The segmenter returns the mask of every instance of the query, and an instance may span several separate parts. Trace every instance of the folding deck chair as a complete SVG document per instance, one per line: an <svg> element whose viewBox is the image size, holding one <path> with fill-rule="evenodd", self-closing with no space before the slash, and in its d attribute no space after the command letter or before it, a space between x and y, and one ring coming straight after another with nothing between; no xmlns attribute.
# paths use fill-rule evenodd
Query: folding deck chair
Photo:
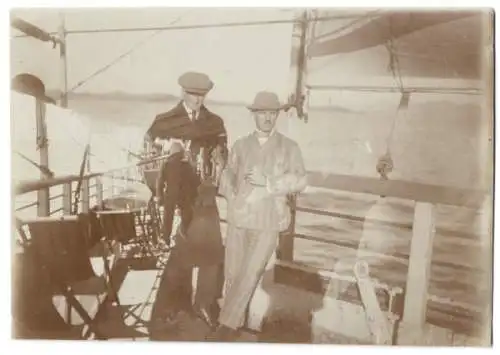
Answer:
<svg viewBox="0 0 500 355"><path fill-rule="evenodd" d="M110 293L118 302L117 291L113 286L110 263L116 262L108 257L113 253L103 253L100 257L104 271L99 272L99 268L92 264L89 254L94 247L100 244L101 235L93 215L88 215L53 217L37 217L20 221L29 230L30 240L29 247L34 257L49 280L49 284L52 289L52 301L55 308L67 324L80 327L83 339L93 335L96 339L103 339L102 335L97 328L95 320L99 311Z"/></svg>
<svg viewBox="0 0 500 355"><path fill-rule="evenodd" d="M143 208L122 208L116 205L111 207L105 200L104 207L95 211L98 216L102 233L108 241L113 241L121 245L128 245L136 243L140 245L142 254L150 256L154 255L150 245L150 233L148 229L147 211L144 211Z"/></svg>

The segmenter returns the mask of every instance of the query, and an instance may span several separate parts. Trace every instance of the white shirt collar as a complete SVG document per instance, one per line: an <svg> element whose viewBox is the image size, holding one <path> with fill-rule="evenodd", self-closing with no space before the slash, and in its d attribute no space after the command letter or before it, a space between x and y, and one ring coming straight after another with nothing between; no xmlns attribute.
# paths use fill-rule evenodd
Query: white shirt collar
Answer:
<svg viewBox="0 0 500 355"><path fill-rule="evenodd" d="M257 134L259 131L257 128L255 132L256 133L256 136L261 146L266 143L268 139L274 135L276 131L274 128L268 136L260 137Z"/></svg>
<svg viewBox="0 0 500 355"><path fill-rule="evenodd" d="M183 100L183 106L185 109L190 119L193 120L197 118L198 117L199 113L198 111L195 111L189 108Z"/></svg>

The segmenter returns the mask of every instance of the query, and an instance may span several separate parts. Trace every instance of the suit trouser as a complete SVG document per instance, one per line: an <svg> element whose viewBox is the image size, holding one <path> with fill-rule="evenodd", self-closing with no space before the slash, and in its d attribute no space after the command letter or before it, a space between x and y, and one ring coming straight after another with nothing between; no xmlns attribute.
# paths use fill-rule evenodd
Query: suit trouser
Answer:
<svg viewBox="0 0 500 355"><path fill-rule="evenodd" d="M165 180L167 187L164 196L164 202L163 237L168 241L172 233L173 219L176 206L180 207L182 226L186 229L192 218L192 211L196 195L196 190L200 182L190 165L186 162L178 160L167 162Z"/></svg>
<svg viewBox="0 0 500 355"><path fill-rule="evenodd" d="M229 225L227 230L225 258L225 296L219 319L219 323L233 329L237 329L243 326L247 307L271 257L277 246L279 233L278 231L260 230L252 230L239 228Z"/></svg>

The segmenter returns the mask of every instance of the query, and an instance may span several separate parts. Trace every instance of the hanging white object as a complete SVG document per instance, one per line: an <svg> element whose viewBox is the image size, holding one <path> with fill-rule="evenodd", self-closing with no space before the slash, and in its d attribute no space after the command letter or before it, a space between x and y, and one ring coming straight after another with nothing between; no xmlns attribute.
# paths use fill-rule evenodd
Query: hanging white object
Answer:
<svg viewBox="0 0 500 355"><path fill-rule="evenodd" d="M379 158L377 162L376 169L382 180L389 180L388 174L392 172L394 168L394 162L392 158L391 151L391 147L394 133L397 122L402 116L406 115L409 104L410 92L404 91L401 94L400 102L395 116L392 123L389 134L387 138L386 147L386 153Z"/></svg>

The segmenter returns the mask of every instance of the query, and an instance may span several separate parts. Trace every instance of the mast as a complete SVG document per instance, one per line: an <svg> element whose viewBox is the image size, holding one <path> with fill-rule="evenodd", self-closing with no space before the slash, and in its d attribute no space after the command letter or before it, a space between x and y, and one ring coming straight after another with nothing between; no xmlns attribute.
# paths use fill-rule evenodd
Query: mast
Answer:
<svg viewBox="0 0 500 355"><path fill-rule="evenodd" d="M65 17L64 12L61 11L59 14L59 18L58 35L59 39L60 59L60 106L64 108L68 108L68 81L67 76L68 72L67 67L67 44L66 39L67 33L65 25ZM86 166L87 172L90 172L90 158L91 156L90 147L89 145Z"/></svg>
<svg viewBox="0 0 500 355"><path fill-rule="evenodd" d="M64 13L60 11L59 18L60 21L58 29L59 44L60 54L60 90L61 94L60 99L60 106L66 109L68 105L67 96L67 66L66 43L66 39L65 20Z"/></svg>
<svg viewBox="0 0 500 355"><path fill-rule="evenodd" d="M289 93L290 91L289 103L294 108L298 118L307 120L307 113L303 110L302 99L304 95L305 81L305 72L306 60L305 56L308 27L308 10L298 10L294 15L296 21L293 26L292 35L291 62L289 80Z"/></svg>
<svg viewBox="0 0 500 355"><path fill-rule="evenodd" d="M39 156L40 166L48 168L49 166L49 157L48 140L46 122L46 104L40 99L36 97L36 116L37 138L37 147L39 151ZM37 192L38 207L37 205L37 215L40 217L50 216L50 192L48 187L43 189L39 189ZM44 171L40 170L40 179L43 180L49 178Z"/></svg>

